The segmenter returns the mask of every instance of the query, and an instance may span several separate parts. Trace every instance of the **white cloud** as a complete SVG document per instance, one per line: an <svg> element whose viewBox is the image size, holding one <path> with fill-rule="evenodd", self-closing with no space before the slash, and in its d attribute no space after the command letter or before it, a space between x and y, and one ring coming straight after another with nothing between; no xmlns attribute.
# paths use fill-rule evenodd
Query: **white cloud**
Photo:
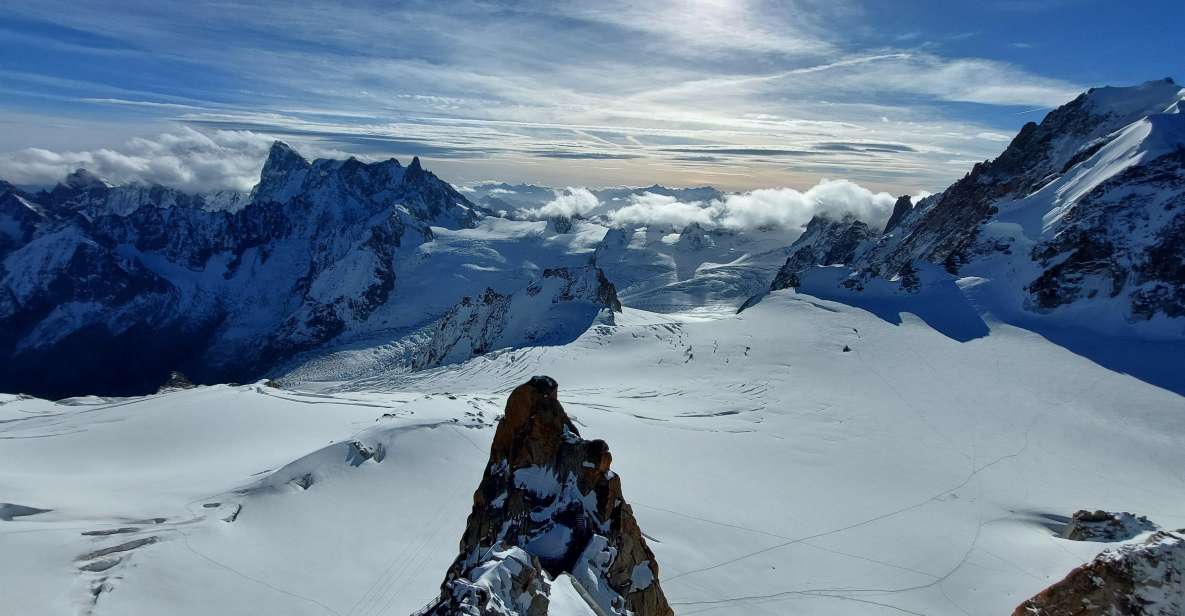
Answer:
<svg viewBox="0 0 1185 616"><path fill-rule="evenodd" d="M641 195L632 195L630 204L609 213L608 216L611 223L618 226L643 225L647 226L654 225L666 227L682 228L695 222L708 227L716 226L712 209L701 202L686 203L678 201L675 197L646 192Z"/></svg>
<svg viewBox="0 0 1185 616"><path fill-rule="evenodd" d="M207 134L184 126L177 133L164 133L152 138L134 137L118 150L105 148L94 150L57 152L39 148L30 148L0 155L0 176L17 184L42 185L54 184L76 169L84 168L116 184L135 182L156 183L193 191L224 189L249 190L258 180L259 173L273 138L249 131L214 131Z"/></svg>
<svg viewBox="0 0 1185 616"><path fill-rule="evenodd" d="M875 193L849 180L824 180L804 192L789 188L762 189L726 196L721 205L722 215L719 222L722 226L739 229L772 228L794 229L804 227L815 215L837 220L850 215L875 227L882 227L891 213L896 198L885 192Z"/></svg>
<svg viewBox="0 0 1185 616"><path fill-rule="evenodd" d="M681 202L673 197L651 193L632 196L630 204L607 214L609 221L616 226L647 225L680 229L691 223L698 223L706 227L719 227L741 230L768 229L801 230L815 215L837 220L850 215L876 228L883 227L891 213L896 198L887 192L874 192L848 180L823 180L805 192L790 188L762 189L726 195L723 199L706 202Z"/></svg>
<svg viewBox="0 0 1185 616"><path fill-rule="evenodd" d="M555 199L538 208L524 209L517 211L519 217L527 219L548 219L558 217L571 218L576 215L584 216L596 209L600 204L599 199L586 188L569 187L563 190L555 190ZM495 189L489 192L496 192L501 189Z"/></svg>

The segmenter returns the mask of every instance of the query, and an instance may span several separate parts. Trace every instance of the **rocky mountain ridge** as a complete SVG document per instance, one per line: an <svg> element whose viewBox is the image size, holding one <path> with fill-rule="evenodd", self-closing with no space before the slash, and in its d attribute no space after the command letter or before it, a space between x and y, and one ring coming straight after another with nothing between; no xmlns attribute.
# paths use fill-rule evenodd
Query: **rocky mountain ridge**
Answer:
<svg viewBox="0 0 1185 616"><path fill-rule="evenodd" d="M941 193L914 202L900 198L884 231L868 233L857 221L830 221L824 240L808 230L790 249L791 255L774 280L771 290L801 285L812 269L842 263L849 273L838 278L836 293L857 292L889 282L908 294L919 290L917 271L934 265L945 271L947 280L974 282L979 292L990 292L992 308L1002 315L1048 315L1096 328L1175 338L1183 332L1177 318L1185 315L1185 189L1185 90L1168 79L1125 88L1094 88L1048 114L1040 123L1027 123L998 158L975 165L969 174ZM866 242L850 251L851 237L862 237ZM833 280L835 272L819 273L820 281Z"/></svg>
<svg viewBox="0 0 1185 616"><path fill-rule="evenodd" d="M29 195L8 184L0 187L0 360L12 368L0 376L0 389L56 396L78 393L130 393L153 390L176 368L200 382L249 379L285 356L320 344L382 310L396 284L396 262L433 236L432 227L471 228L481 212L461 194L423 168L417 158L405 169L394 159L370 164L355 159L306 161L284 143L275 142L248 204L237 211L211 210L169 188L112 187L82 170L51 190Z"/></svg>

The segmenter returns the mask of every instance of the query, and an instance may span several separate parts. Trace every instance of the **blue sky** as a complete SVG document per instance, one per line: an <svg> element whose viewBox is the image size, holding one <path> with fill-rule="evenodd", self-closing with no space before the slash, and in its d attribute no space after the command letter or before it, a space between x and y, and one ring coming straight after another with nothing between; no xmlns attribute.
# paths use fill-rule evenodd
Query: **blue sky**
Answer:
<svg viewBox="0 0 1185 616"><path fill-rule="evenodd" d="M1115 3L1098 0L869 2L800 0L768 3L733 0L630 3L596 2L322 2L306 8L290 2L43 2L6 5L0 16L0 175L25 184L52 181L76 165L92 167L116 181L147 180L199 189L250 187L270 139L283 138L310 156L407 157L417 153L444 178L460 183L491 179L565 185L712 184L729 189L810 185L822 178L843 178L894 192L941 189L979 160L995 156L1019 127L1092 85L1125 85L1179 74L1185 63L1179 29L1185 14L1182 2Z"/></svg>

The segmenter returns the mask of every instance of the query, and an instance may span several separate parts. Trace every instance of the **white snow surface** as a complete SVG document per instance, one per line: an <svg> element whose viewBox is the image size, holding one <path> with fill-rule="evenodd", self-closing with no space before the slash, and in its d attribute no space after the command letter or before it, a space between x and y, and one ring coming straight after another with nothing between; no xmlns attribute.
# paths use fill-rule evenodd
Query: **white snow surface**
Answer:
<svg viewBox="0 0 1185 616"><path fill-rule="evenodd" d="M1089 360L1039 335L988 319L985 335L958 339L914 315L944 297L901 298L897 318L787 290L738 315L717 318L627 310L565 345L506 350L423 372L378 372L355 380L212 386L129 399L78 398L55 402L3 394L0 403L0 615L407 615L432 600L455 553L507 392L534 374L548 374L560 382L560 398L585 438L606 439L629 500L660 566L659 581L678 614L1002 614L1099 553L1105 544L1058 539L1058 519L1082 508L1137 512L1166 529L1184 527L1185 397Z"/></svg>

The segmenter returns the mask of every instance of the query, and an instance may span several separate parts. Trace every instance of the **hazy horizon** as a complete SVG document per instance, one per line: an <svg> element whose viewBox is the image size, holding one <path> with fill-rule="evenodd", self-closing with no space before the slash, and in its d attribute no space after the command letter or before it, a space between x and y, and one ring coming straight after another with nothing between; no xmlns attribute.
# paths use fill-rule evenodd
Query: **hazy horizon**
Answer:
<svg viewBox="0 0 1185 616"><path fill-rule="evenodd" d="M1176 70L1172 13L1183 9L1164 2L1162 11L1127 9L1096 1L994 2L947 7L924 1L892 7L860 2L706 0L648 5L524 3L334 3L295 11L283 4L143 4L130 0L86 7L54 2L9 7L0 24L5 62L0 77L8 94L0 104L0 177L19 184L52 183L79 165L117 182L140 180L195 190L251 187L272 139L284 139L309 157L422 158L439 176L458 185L487 180L558 186L711 186L732 191L784 186L805 189L824 179L847 179L873 190L898 194L941 190L979 161L996 156L1020 127L1092 86L1136 84Z"/></svg>

